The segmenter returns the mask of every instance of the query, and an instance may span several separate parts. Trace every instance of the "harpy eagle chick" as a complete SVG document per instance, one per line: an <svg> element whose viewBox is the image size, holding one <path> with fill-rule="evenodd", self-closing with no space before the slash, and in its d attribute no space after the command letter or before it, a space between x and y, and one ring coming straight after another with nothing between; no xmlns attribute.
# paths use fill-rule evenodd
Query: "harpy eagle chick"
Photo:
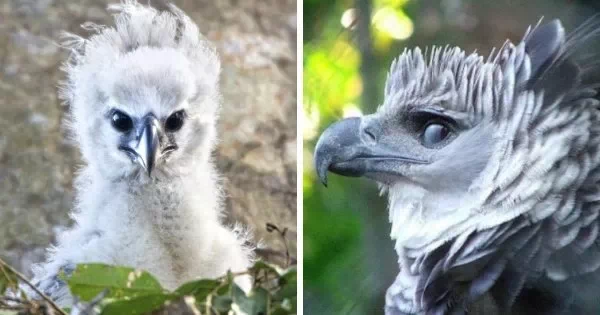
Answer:
<svg viewBox="0 0 600 315"><path fill-rule="evenodd" d="M216 51L200 33L193 21L172 4L165 12L129 0L108 7L115 12L115 27L87 25L93 33L88 39L70 35L67 45L71 50L70 60L63 66L68 78L59 94L70 107L69 127L81 151L85 166L80 170L75 183L77 201L73 212L74 226L58 236L58 244L50 250L47 262L34 268L34 279L42 290L63 305L72 303L67 287L56 277L62 267L69 273L75 263L94 262L130 266L146 270L155 275L166 288L173 289L184 282L199 278L213 278L225 275L227 271L246 271L252 258L252 250L244 246L247 232L229 228L222 223L222 188L211 154L216 142L216 123L221 101L219 86L220 63ZM242 278L238 283L249 290L250 279Z"/></svg>
<svg viewBox="0 0 600 315"><path fill-rule="evenodd" d="M393 62L386 82L384 102L375 113L359 118L349 118L335 123L323 132L316 146L315 165L319 176L325 184L328 170L346 176L364 176L377 181L388 194L391 232L399 258L400 272L386 294L386 314L597 314L600 310L600 256L598 232L600 204L600 121L596 96L600 81L595 72L600 71L597 52L580 59L578 54L599 31L598 24L586 23L567 37L558 19L529 30L518 45L507 43L486 59L476 54L467 54L458 48L434 48L424 54L418 49L406 51Z"/></svg>

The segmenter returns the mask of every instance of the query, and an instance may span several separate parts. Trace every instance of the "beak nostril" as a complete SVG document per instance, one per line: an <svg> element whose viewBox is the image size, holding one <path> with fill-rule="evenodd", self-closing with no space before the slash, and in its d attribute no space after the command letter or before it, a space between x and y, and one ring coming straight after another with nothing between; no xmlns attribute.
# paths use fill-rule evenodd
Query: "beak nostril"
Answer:
<svg viewBox="0 0 600 315"><path fill-rule="evenodd" d="M365 127L363 131L371 141L377 141L377 136L376 138L375 134L371 128L372 127Z"/></svg>
<svg viewBox="0 0 600 315"><path fill-rule="evenodd" d="M132 148L122 145L118 147L119 150L125 152L129 157L133 159L137 157L137 153Z"/></svg>
<svg viewBox="0 0 600 315"><path fill-rule="evenodd" d="M170 153L178 149L178 146L176 145L170 145L166 147L162 152L162 154L165 154Z"/></svg>

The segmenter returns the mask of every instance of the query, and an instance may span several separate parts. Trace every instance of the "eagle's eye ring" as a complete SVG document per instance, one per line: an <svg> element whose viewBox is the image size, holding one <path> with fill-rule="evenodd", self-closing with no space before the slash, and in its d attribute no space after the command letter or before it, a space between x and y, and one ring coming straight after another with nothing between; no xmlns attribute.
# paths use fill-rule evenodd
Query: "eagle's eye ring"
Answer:
<svg viewBox="0 0 600 315"><path fill-rule="evenodd" d="M133 129L133 122L131 118L126 114L120 111L117 110L113 112L111 119L112 125L117 131L122 132L127 132Z"/></svg>
<svg viewBox="0 0 600 315"><path fill-rule="evenodd" d="M431 123L426 126L425 127L422 134L422 141L425 146L430 147L435 146L445 140L449 137L451 133L451 129L447 126L438 122L434 122L436 123Z"/></svg>
<svg viewBox="0 0 600 315"><path fill-rule="evenodd" d="M174 132L180 130L184 123L185 117L185 112L182 110L180 110L175 112L168 117L165 122L165 129L170 132Z"/></svg>

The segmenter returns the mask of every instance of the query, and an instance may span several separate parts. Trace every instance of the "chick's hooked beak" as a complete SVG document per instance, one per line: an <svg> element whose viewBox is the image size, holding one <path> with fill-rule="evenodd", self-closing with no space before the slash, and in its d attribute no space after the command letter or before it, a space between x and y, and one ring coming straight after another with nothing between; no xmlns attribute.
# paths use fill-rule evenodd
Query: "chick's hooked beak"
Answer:
<svg viewBox="0 0 600 315"><path fill-rule="evenodd" d="M168 145L163 150L165 134L160 124L159 120L152 115L148 115L140 126L136 130L137 135L135 139L127 144L120 147L120 149L128 153L133 162L139 164L150 177L158 159L163 155L178 148L174 145Z"/></svg>

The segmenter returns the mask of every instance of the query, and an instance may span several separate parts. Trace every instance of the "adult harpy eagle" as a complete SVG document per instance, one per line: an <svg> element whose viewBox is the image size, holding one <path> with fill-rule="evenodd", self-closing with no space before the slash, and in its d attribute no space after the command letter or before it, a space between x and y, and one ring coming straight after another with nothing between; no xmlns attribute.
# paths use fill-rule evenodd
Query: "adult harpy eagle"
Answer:
<svg viewBox="0 0 600 315"><path fill-rule="evenodd" d="M386 294L386 314L597 314L600 310L600 255L598 233L600 202L600 118L598 110L597 89L600 85L598 54L581 54L589 40L599 35L598 23L587 22L568 37L558 19L529 30L517 46L509 42L486 59L476 54L466 54L458 48L434 48L424 54L418 49L404 52L392 65L386 82L384 102L375 113L359 118L349 118L335 123L323 132L316 146L315 167L324 184L328 170L346 176L364 176L377 181L388 194L391 232L399 258L400 272Z"/></svg>
<svg viewBox="0 0 600 315"><path fill-rule="evenodd" d="M68 77L60 94L70 107L70 128L85 162L76 179L77 202L73 215L75 226L58 236L58 243L50 252L47 262L34 268L34 280L43 291L64 306L72 302L65 284L56 277L62 268L69 274L75 263L94 262L131 266L149 271L168 289L173 289L184 282L199 278L213 278L225 275L227 271L245 271L251 262L251 249L245 247L246 233L222 225L221 187L211 154L216 142L215 127L221 100L219 89L220 62L215 50L199 32L198 27L180 10L171 4L166 11L159 11L131 0L109 7L115 14L115 27L86 24L93 36L86 38L70 35L66 44L72 53L64 68ZM240 278L239 284L249 290L249 278Z"/></svg>

